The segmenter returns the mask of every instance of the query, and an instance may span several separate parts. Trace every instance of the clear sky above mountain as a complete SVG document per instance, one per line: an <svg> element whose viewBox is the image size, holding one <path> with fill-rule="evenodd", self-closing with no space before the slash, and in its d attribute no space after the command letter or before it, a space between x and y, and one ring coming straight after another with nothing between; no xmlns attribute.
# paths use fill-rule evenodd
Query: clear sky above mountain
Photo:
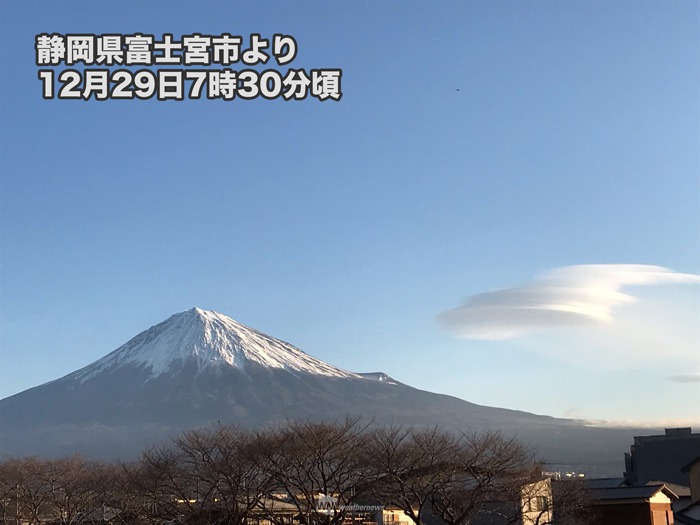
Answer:
<svg viewBox="0 0 700 525"><path fill-rule="evenodd" d="M45 2L8 0L0 8L2 83L0 90L0 398L84 367L170 315L196 306L217 311L296 346L326 362L354 371L384 371L407 384L485 404L569 417L699 424L700 257L700 5L696 2L605 2L601 1L307 2L260 1ZM34 47L37 34L134 34L294 35L299 49L291 68L342 68L342 100L272 100L98 101L42 100Z"/></svg>

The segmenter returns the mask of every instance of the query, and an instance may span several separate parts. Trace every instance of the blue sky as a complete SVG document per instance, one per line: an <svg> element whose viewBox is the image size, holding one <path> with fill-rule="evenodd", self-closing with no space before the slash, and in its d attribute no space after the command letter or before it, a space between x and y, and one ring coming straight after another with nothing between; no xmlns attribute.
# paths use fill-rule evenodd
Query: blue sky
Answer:
<svg viewBox="0 0 700 525"><path fill-rule="evenodd" d="M0 332L0 398L34 386L92 362L151 325L194 306L215 310L295 345L332 364L358 371L382 370L408 384L485 404L569 417L634 422L699 422L700 270L700 6L697 2L493 1L443 2L183 2L47 2L10 0L2 3L0 55L5 73L0 89ZM341 101L77 101L43 100L34 59L34 36L41 33L135 34L292 34L300 47L293 68L342 68ZM515 295L538 317L521 317L509 328ZM485 319L468 306L484 300L494 307ZM458 312L458 320L445 324L445 312Z"/></svg>

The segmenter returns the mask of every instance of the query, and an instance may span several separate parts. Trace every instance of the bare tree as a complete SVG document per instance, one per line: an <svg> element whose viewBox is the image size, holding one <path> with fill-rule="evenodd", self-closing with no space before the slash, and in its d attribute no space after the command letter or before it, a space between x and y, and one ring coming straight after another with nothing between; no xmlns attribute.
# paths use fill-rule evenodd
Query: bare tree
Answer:
<svg viewBox="0 0 700 525"><path fill-rule="evenodd" d="M176 440L175 446L180 462L190 475L195 485L189 487L196 489L195 505L200 516L206 519L206 523L225 523L231 525L242 525L260 505L272 485L271 474L261 467L260 447L257 438L249 433L234 427L221 426L212 431L192 431L184 434Z"/></svg>
<svg viewBox="0 0 700 525"><path fill-rule="evenodd" d="M32 457L12 461L11 471L13 475L12 481L15 485L16 489L15 509L17 521L23 521L33 525L38 525L42 519L42 515L46 513L50 493L42 478L46 463L38 458Z"/></svg>
<svg viewBox="0 0 700 525"><path fill-rule="evenodd" d="M366 450L366 459L373 465L372 493L383 505L393 505L399 508L417 525L422 525L422 517L430 505L432 496L438 488L443 486L451 471L453 459L458 449L458 444L454 436L437 428L426 430L395 426L377 428L371 433Z"/></svg>
<svg viewBox="0 0 700 525"><path fill-rule="evenodd" d="M361 425L358 419L349 419L342 423L310 422L294 422L282 428L260 432L257 437L261 447L263 466L268 469L279 493L283 494L296 509L301 523L305 525L315 524L336 525L342 522L346 513L342 507L353 503L366 485L368 467L364 461L364 450L368 437L365 433L366 425ZM325 502L337 502L337 508L320 508L317 504L320 498L331 498ZM271 514L268 519L276 519Z"/></svg>
<svg viewBox="0 0 700 525"><path fill-rule="evenodd" d="M293 517L303 525L341 525L347 516L346 508L356 503L371 503L400 509L416 525L423 525L423 518L430 513L449 525L473 525L477 523L543 525L583 525L595 522L589 495L579 481L553 483L542 478L541 469L521 443L497 433L456 435L438 428L424 429L398 426L370 427L350 418L343 423L299 422L255 433L228 426L186 432L168 444L149 449L133 464L109 464L86 460L77 456L58 460L14 459L0 463L0 525L38 525L49 522L55 525L100 525L108 520L119 525L153 525L175 520L182 525L243 525L261 519L277 525L289 525ZM318 504L324 498L327 508Z"/></svg>
<svg viewBox="0 0 700 525"><path fill-rule="evenodd" d="M198 500L197 487L190 474L184 467L183 463L177 451L170 445L162 445L148 450L143 453L139 462L130 472L134 488L140 496L141 507L138 511L151 522L182 520L191 514L195 513L194 507Z"/></svg>
<svg viewBox="0 0 700 525"><path fill-rule="evenodd" d="M137 525L149 522L143 510L144 504L143 496L136 490L135 475L136 469L133 464L111 463L98 464L94 471L91 480L97 499L102 505L102 513L95 512L85 516L82 521L94 524L110 521L117 524L126 525Z"/></svg>
<svg viewBox="0 0 700 525"><path fill-rule="evenodd" d="M537 486L536 482L542 479L541 470L530 458L524 446L514 439L508 439L495 431L483 434L463 434L459 440L457 450L452 459L450 472L446 480L433 491L430 496L433 511L449 525L470 525L478 516L491 515L495 521L503 523L513 523L520 520L523 515L523 505L530 505L531 495L523 496L523 491Z"/></svg>
<svg viewBox="0 0 700 525"><path fill-rule="evenodd" d="M47 521L64 525L68 525L76 522L100 504L95 485L95 470L100 465L76 456L55 460L43 460L36 458L28 458L11 460L0 465L0 500L3 510L4 523L17 523L22 521L34 524Z"/></svg>
<svg viewBox="0 0 700 525"><path fill-rule="evenodd" d="M140 497L135 508L150 520L175 520L188 525L211 524L242 525L260 505L271 485L270 473L260 468L259 445L257 437L248 432L232 427L221 426L214 430L198 430L186 432L169 444L151 449L144 453L138 465L130 467L130 476Z"/></svg>
<svg viewBox="0 0 700 525"><path fill-rule="evenodd" d="M19 520L18 518L19 510L18 500L20 475L19 469L20 469L19 460L8 460L0 464L0 512L2 515L3 525L17 524Z"/></svg>
<svg viewBox="0 0 700 525"><path fill-rule="evenodd" d="M119 521L126 524L133 522L138 523L158 523L176 518L170 495L166 486L169 478L168 472L170 465L166 457L162 458L160 454L160 448L153 448L144 452L139 460L128 464L122 464L115 479L114 494L115 505L120 508Z"/></svg>
<svg viewBox="0 0 700 525"><path fill-rule="evenodd" d="M44 461L41 469L40 478L47 492L46 511L52 522L64 525L71 525L79 521L101 521L102 514L101 510L104 505L104 499L100 490L101 486L99 482L102 465L98 462L86 460L78 455L73 457Z"/></svg>
<svg viewBox="0 0 700 525"><path fill-rule="evenodd" d="M598 522L598 516L593 503L593 499L589 490L587 491L584 480L574 479L567 479L559 481L552 481L554 515L553 522L554 525L591 525Z"/></svg>

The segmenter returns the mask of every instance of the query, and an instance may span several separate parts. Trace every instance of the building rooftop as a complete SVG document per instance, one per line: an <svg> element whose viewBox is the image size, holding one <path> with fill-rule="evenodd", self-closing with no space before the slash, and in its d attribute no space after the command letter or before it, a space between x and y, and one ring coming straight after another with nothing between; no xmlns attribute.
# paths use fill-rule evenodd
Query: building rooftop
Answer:
<svg viewBox="0 0 700 525"><path fill-rule="evenodd" d="M627 486L592 489L591 494L595 499L600 501L623 500L648 500L659 492L662 491L672 499L677 499L677 495L664 485L644 485L640 486Z"/></svg>
<svg viewBox="0 0 700 525"><path fill-rule="evenodd" d="M689 487L684 485L669 482L661 480L654 480L646 483L646 485L651 486L656 486L663 485L672 492L679 498L688 497L688 499L691 495Z"/></svg>
<svg viewBox="0 0 700 525"><path fill-rule="evenodd" d="M596 489L613 488L623 486L625 483L625 478L621 477L619 478L590 478L585 480L584 483L585 486L590 489Z"/></svg>
<svg viewBox="0 0 700 525"><path fill-rule="evenodd" d="M677 523L691 524L693 525L700 524L700 501L699 501L692 504L680 511L675 514L676 519Z"/></svg>

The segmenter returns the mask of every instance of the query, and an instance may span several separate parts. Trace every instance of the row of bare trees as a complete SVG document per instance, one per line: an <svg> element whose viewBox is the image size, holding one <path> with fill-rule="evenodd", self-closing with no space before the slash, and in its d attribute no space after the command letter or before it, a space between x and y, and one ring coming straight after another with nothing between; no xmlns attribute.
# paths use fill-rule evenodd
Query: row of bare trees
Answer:
<svg viewBox="0 0 700 525"><path fill-rule="evenodd" d="M272 429L252 431L227 426L184 433L170 443L145 451L139 460L129 464L96 462L77 457L57 460L13 459L0 463L0 514L4 525L52 523L59 525L114 523L118 525L159 524L169 520L187 525L242 525L253 523L316 525L339 525L363 514L346 509L364 509L366 505L399 509L413 525L421 525L436 518L448 525L473 525L487 518L489 523L523 523L523 518L534 525L587 523L587 505L581 489L570 482L558 495L554 512L545 492L528 493L529 488L542 489L541 469L520 443L496 433L456 435L436 428L421 429L398 426L377 427L350 420L343 423L298 422ZM331 496L338 504L332 511L318 509L319 495Z"/></svg>

